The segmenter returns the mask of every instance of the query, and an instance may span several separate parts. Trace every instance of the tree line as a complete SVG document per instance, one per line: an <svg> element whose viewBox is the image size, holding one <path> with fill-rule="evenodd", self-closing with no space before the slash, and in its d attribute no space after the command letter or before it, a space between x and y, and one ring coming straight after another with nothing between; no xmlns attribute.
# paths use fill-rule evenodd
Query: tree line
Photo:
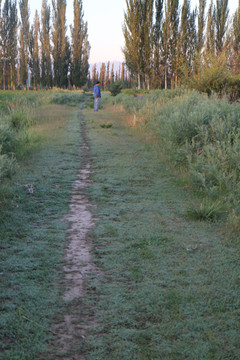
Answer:
<svg viewBox="0 0 240 360"><path fill-rule="evenodd" d="M6 0L2 5L2 0L0 0L0 52L1 56L0 67L0 85L3 90L7 89L26 88L30 86L36 89L41 88L51 88L54 86L64 88L72 86L79 87L83 86L87 81L89 65L90 45L88 39L88 31L87 22L84 21L84 16L82 0L73 0L73 23L70 27L70 36L68 36L66 20L66 0L53 0L50 6L47 0L42 0L41 13L36 12L33 20L33 24L30 24L30 13L28 0L10 0Z"/></svg>
<svg viewBox="0 0 240 360"><path fill-rule="evenodd" d="M180 7L180 0L126 0L126 9L124 16L123 32L125 41L124 52L126 64L139 88L174 88L181 84L184 78L193 78L200 79L202 69L207 68L219 59L226 59L224 64L234 75L239 74L240 68L240 0L236 12L230 18L228 0L211 0L207 8L207 0L199 0L198 6L192 10L190 0L184 0Z"/></svg>
<svg viewBox="0 0 240 360"><path fill-rule="evenodd" d="M134 79L131 75L131 73L127 68L125 63L119 63L117 70L114 62L109 61L105 63L103 61L99 67L95 62L92 67L88 84L90 88L98 81L100 81L102 90L109 90L113 84L118 83L124 88L130 88L134 87L135 83Z"/></svg>

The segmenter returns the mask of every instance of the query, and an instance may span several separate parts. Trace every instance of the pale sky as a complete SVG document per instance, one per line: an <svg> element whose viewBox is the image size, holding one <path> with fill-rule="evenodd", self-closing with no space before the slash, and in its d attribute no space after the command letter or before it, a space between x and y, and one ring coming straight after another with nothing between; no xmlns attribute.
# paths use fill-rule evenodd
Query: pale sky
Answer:
<svg viewBox="0 0 240 360"><path fill-rule="evenodd" d="M84 20L88 22L88 32L91 49L89 62L91 63L113 61L124 61L123 55L121 49L124 45L124 40L122 32L122 27L124 16L123 17L126 1L124 0L83 0ZM42 0L28 0L32 18L36 9L40 12ZM67 22L69 26L72 22L73 16L73 0L67 0ZM235 11L238 5L238 0L229 0L229 6L231 15ZM191 0L192 7L194 7L198 4L198 0ZM47 1L51 4L51 0ZM180 1L181 4L184 0Z"/></svg>

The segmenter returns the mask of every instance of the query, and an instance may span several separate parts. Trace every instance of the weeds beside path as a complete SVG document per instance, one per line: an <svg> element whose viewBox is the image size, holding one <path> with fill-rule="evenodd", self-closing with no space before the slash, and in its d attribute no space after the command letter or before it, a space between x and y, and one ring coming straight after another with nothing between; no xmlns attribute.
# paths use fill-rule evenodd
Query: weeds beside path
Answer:
<svg viewBox="0 0 240 360"><path fill-rule="evenodd" d="M240 354L239 307L240 303L239 290L239 248L236 240L225 238L216 224L190 221L185 216L185 211L192 199L186 190L178 182L171 169L149 143L143 134L128 126L125 115L121 113L115 113L110 109L105 109L96 114L85 110L88 127L92 161L92 175L93 183L89 191L91 202L97 204L95 215L98 219L96 228L91 232L97 265L103 269L104 276L93 280L88 286L89 293L84 303L88 312L94 311L99 323L91 332L90 336L85 343L85 352L90 360L98 360L197 359L238 359Z"/></svg>
<svg viewBox="0 0 240 360"><path fill-rule="evenodd" d="M28 130L35 141L34 147L26 157L19 162L19 170L15 177L4 186L1 183L0 220L0 236L1 246L0 263L1 267L0 274L1 289L0 294L0 360L32 360L39 359L40 353L46 350L53 335L50 324L63 307L60 288L62 276L63 256L66 243L66 237L67 223L62 221L63 216L67 213L72 189L71 184L75 178L80 165L79 150L81 142L81 133L79 117L76 108L58 105L44 105L36 111L39 118L35 125Z"/></svg>

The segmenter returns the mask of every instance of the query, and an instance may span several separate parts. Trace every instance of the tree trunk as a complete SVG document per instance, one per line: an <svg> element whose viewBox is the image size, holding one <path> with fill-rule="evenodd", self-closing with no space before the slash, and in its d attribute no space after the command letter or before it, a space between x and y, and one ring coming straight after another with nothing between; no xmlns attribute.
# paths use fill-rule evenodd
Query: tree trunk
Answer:
<svg viewBox="0 0 240 360"><path fill-rule="evenodd" d="M168 87L167 82L168 84L167 77L167 64L165 64L165 89L169 88Z"/></svg>
<svg viewBox="0 0 240 360"><path fill-rule="evenodd" d="M138 89L141 89L141 80L140 73L138 73Z"/></svg>

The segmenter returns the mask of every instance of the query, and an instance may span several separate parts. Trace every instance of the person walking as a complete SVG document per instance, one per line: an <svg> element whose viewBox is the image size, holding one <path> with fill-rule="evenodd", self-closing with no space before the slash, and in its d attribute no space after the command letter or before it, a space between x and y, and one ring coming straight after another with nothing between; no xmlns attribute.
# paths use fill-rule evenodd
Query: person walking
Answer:
<svg viewBox="0 0 240 360"><path fill-rule="evenodd" d="M93 91L94 89L94 112L97 112L99 108L99 105L101 97L100 83L98 80L95 85Z"/></svg>

